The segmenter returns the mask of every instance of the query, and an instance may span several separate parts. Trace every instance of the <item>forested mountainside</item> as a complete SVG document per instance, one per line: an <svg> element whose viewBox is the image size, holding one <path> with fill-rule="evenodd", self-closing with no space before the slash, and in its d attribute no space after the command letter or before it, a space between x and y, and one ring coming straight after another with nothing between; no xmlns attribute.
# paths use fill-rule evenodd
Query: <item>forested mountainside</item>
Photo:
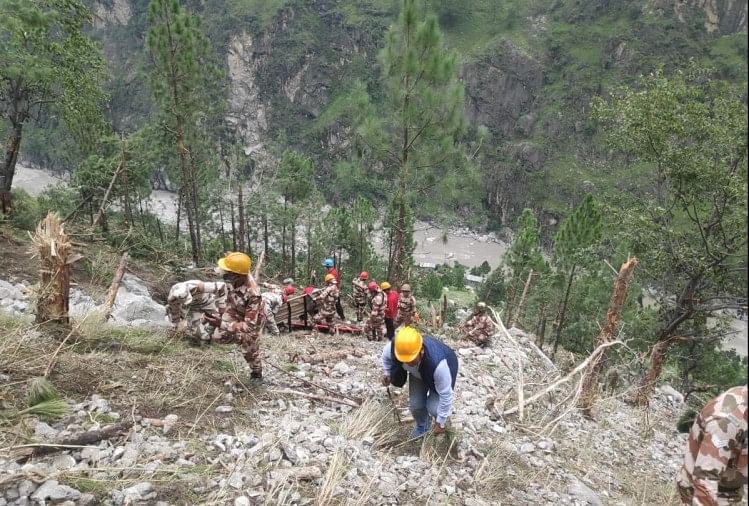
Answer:
<svg viewBox="0 0 749 506"><path fill-rule="evenodd" d="M547 233L589 192L615 192L622 170L603 146L589 113L591 97L608 95L617 85L633 83L636 77L662 67L667 74L686 67L690 59L716 70L719 77L745 85L747 77L747 2L729 0L649 0L607 1L518 0L461 2L423 0L418 8L436 13L448 47L458 52L460 77L465 86L465 109L471 125L463 135L477 151L477 175L460 182L464 191L450 200L450 212L439 206L422 205L415 213L442 221L460 219L471 225L512 225L524 207L535 208ZM384 42L384 34L397 15L400 2L389 0L304 1L300 0L205 0L182 2L199 17L225 77L225 120L251 160L245 174L249 178L254 166L276 161L287 144L314 157L316 178L327 198L334 203L350 199L354 193L365 194L376 201L387 201L388 186L375 171L359 171L349 162L357 148L346 113L354 104L350 94L356 82L362 82L375 100L383 94L377 55ZM154 103L148 88L147 0L88 0L93 16L92 36L101 44L112 76L107 88L112 97L107 112L117 132L131 132L156 119ZM73 168L61 134L48 128L53 118L29 135L21 155L46 167Z"/></svg>

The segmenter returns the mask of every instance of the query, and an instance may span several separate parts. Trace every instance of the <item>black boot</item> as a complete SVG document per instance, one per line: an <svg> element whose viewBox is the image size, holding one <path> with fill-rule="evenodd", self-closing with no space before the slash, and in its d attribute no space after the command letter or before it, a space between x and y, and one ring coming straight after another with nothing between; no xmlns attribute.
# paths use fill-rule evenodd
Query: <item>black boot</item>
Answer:
<svg viewBox="0 0 749 506"><path fill-rule="evenodd" d="M262 372L258 372L252 371L250 377L250 384L254 386L256 386L260 385L264 383Z"/></svg>

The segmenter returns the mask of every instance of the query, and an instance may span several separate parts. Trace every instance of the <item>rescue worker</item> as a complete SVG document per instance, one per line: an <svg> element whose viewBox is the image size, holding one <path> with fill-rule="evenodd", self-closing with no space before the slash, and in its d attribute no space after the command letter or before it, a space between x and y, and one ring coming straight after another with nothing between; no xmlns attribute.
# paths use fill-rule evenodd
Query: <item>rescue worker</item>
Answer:
<svg viewBox="0 0 749 506"><path fill-rule="evenodd" d="M369 317L365 325L365 333L368 340L382 341L383 337L383 330L384 318L387 301L385 294L374 280L368 284L368 290L371 296L371 309Z"/></svg>
<svg viewBox="0 0 749 506"><path fill-rule="evenodd" d="M320 293L315 296L314 300L320 302L321 306L319 311L315 316L315 323L322 323L323 321L332 328L336 314L336 302L339 298L339 291L336 278L333 274L326 274L324 280L327 286Z"/></svg>
<svg viewBox="0 0 749 506"><path fill-rule="evenodd" d="M280 331L276 322L275 314L282 305L284 296L273 291L263 292L261 295L264 301L266 321L266 326L272 335L280 335Z"/></svg>
<svg viewBox="0 0 749 506"><path fill-rule="evenodd" d="M361 322L365 314L368 299L367 294L367 285L369 277L368 272L362 271L359 275L354 278L352 282L353 286L353 299L356 311L357 322Z"/></svg>
<svg viewBox="0 0 749 506"><path fill-rule="evenodd" d="M463 336L481 347L488 347L491 343L491 338L494 334L495 328L494 322L486 313L487 307L484 302L479 302L474 312L462 326Z"/></svg>
<svg viewBox="0 0 749 506"><path fill-rule="evenodd" d="M323 266L327 269L326 275L324 279L327 279L327 274L331 274L336 278L337 287L341 287L341 282L340 275L338 271L335 267L335 261L331 258L326 258L323 263ZM335 308L337 313L341 320L345 321L344 311L340 301L340 289L338 293L338 298L335 303Z"/></svg>
<svg viewBox="0 0 749 506"><path fill-rule="evenodd" d="M265 304L259 288L250 271L252 263L250 256L240 252L233 252L218 260L218 268L228 286L227 305L226 310L221 316L215 315L207 315L206 320L211 324L218 327L222 331L235 336L238 342L244 358L251 370L251 383L256 385L262 383L262 364L258 340L266 321Z"/></svg>
<svg viewBox="0 0 749 506"><path fill-rule="evenodd" d="M395 326L394 322L398 311L398 302L399 296L397 291L391 289L391 284L387 281L383 281L380 285L380 289L385 293L387 300L384 316L386 328L386 338L391 341L395 334Z"/></svg>
<svg viewBox="0 0 749 506"><path fill-rule="evenodd" d="M288 291L291 291L292 295L296 290L296 286L292 278L285 278L282 283L282 285L266 282L261 283L261 287L268 289L277 294L282 295L287 294Z"/></svg>
<svg viewBox="0 0 749 506"><path fill-rule="evenodd" d="M690 430L683 465L677 477L677 486L683 503L700 506L718 506L742 503L743 487L747 481L747 421L749 400L747 385L732 388L707 403L695 420Z"/></svg>
<svg viewBox="0 0 749 506"><path fill-rule="evenodd" d="M396 316L395 327L397 328L401 326L411 326L416 305L416 301L414 297L411 293L411 288L409 284L403 284L401 287L398 301L397 318Z"/></svg>
<svg viewBox="0 0 749 506"><path fill-rule="evenodd" d="M414 327L402 327L392 341L384 346L381 358L383 370L382 384L387 387L391 384L397 387L402 387L408 377L409 389L409 408L416 423L411 437L419 437L429 431L433 417L435 422L432 432L436 434L443 433L452 410L455 386L458 370L458 359L453 350L440 341L429 336L423 336Z"/></svg>
<svg viewBox="0 0 749 506"><path fill-rule="evenodd" d="M190 280L174 284L171 288L167 298L167 312L169 320L179 330L185 330L202 345L210 343L216 327L207 323L203 316L207 314L215 314L219 315L224 312L226 305L227 287L224 282L205 282L198 280Z"/></svg>

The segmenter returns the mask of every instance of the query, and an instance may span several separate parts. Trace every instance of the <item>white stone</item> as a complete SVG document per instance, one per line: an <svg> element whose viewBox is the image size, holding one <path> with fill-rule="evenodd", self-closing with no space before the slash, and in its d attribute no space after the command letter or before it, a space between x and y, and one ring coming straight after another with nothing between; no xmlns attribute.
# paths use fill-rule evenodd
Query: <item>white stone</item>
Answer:
<svg viewBox="0 0 749 506"><path fill-rule="evenodd" d="M245 496L240 496L234 499L234 506L250 506L251 503L249 498Z"/></svg>
<svg viewBox="0 0 749 506"><path fill-rule="evenodd" d="M59 502L71 500L74 501L80 497L81 493L78 491L68 486L60 484L55 480L48 480L41 485L32 495L31 498L36 501L43 504L48 501L55 502Z"/></svg>
<svg viewBox="0 0 749 506"><path fill-rule="evenodd" d="M76 460L70 455L62 454L64 455L59 455L54 458L52 465L56 468L62 470L70 469L76 465Z"/></svg>
<svg viewBox="0 0 749 506"><path fill-rule="evenodd" d="M218 413L228 413L232 412L234 408L231 406L226 405L222 405L215 408L215 412Z"/></svg>

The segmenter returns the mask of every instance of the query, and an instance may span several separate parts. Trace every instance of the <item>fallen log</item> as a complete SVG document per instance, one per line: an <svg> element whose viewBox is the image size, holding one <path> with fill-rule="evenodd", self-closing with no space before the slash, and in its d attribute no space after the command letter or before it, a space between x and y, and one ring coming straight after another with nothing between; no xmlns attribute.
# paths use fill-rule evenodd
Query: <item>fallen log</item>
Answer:
<svg viewBox="0 0 749 506"><path fill-rule="evenodd" d="M342 350L325 353L322 353L309 356L301 356L303 357L296 356L296 361L300 361L315 365L323 363L332 360L338 360L346 358L348 356L361 357L365 355L363 351L356 349L350 349L346 350Z"/></svg>
<svg viewBox="0 0 749 506"><path fill-rule="evenodd" d="M128 259L128 252L124 252L121 257L112 281L108 290L106 299L103 308L103 317L105 321L110 318L112 309L115 302L119 287L125 272Z"/></svg>
<svg viewBox="0 0 749 506"><path fill-rule="evenodd" d="M29 449L28 454L19 457L18 460L26 460L31 457L62 451L68 448L76 448L90 446L103 440L107 440L121 435L132 427L133 421L126 421L97 430L91 430L70 438L58 442L48 443L40 443L16 446L9 449Z"/></svg>
<svg viewBox="0 0 749 506"><path fill-rule="evenodd" d="M288 395L299 396L322 402L329 402L355 407L360 407L360 403L348 399L327 397L289 389L282 389L280 390L272 390L271 393Z"/></svg>

